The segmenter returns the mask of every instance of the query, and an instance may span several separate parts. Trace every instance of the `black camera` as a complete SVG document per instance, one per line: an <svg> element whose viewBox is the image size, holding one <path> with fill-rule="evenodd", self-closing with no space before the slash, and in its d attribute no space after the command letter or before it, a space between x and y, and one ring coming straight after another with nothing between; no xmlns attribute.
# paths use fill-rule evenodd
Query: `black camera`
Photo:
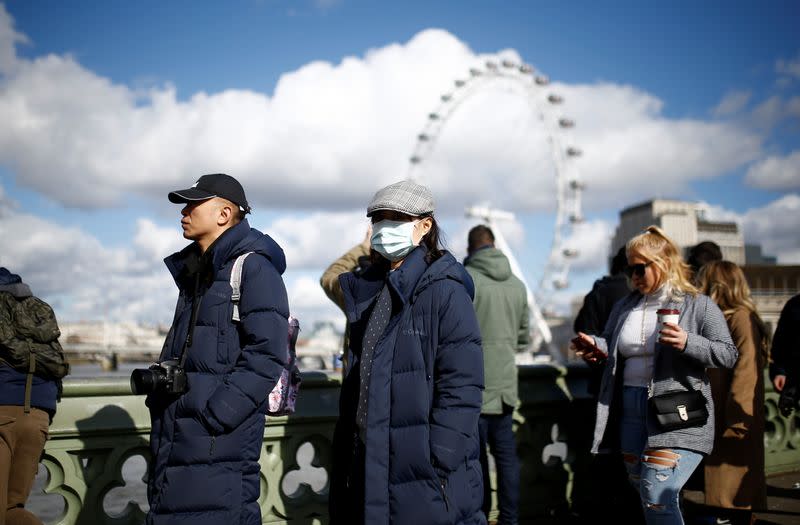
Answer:
<svg viewBox="0 0 800 525"><path fill-rule="evenodd" d="M173 359L154 364L146 369L134 369L131 375L130 382L133 393L138 395L151 393L158 390L170 394L181 394L186 390L187 382L185 370L181 367L178 360Z"/></svg>

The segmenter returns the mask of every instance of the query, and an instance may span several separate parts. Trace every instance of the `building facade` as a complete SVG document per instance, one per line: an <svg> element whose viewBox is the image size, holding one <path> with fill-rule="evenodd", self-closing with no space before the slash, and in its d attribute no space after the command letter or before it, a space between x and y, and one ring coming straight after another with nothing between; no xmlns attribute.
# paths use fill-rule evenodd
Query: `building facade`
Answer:
<svg viewBox="0 0 800 525"><path fill-rule="evenodd" d="M767 325L771 333L774 333L782 308L789 299L800 292L800 266L756 265L749 265L742 268L751 290L755 304L762 319Z"/></svg>
<svg viewBox="0 0 800 525"><path fill-rule="evenodd" d="M712 241L720 246L724 258L740 265L745 265L745 247L743 235L735 222L714 222L706 219L706 207L698 203L676 200L656 199L621 210L620 223L613 238L610 253L614 253L630 239L650 225L657 225L684 250L684 256L689 247L704 241Z"/></svg>

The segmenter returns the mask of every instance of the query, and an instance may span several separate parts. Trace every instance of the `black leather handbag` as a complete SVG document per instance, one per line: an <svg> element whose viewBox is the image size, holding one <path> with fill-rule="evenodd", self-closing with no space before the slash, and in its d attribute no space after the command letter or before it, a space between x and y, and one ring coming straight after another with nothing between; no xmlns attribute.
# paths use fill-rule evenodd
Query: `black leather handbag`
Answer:
<svg viewBox="0 0 800 525"><path fill-rule="evenodd" d="M691 390L687 391L673 391L651 397L649 401L651 409L660 428L665 431L701 426L705 424L709 415L705 398L700 391Z"/></svg>

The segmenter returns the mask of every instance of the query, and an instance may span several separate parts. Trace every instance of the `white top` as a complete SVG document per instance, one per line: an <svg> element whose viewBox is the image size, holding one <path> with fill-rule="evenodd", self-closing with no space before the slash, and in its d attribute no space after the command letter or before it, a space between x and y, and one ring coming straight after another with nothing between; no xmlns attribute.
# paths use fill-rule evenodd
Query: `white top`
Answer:
<svg viewBox="0 0 800 525"><path fill-rule="evenodd" d="M618 341L618 354L625 358L623 382L625 386L648 387L652 378L653 368L654 347L658 336L657 329L657 316L656 311L664 306L668 301L668 286L662 286L659 290L647 295L643 296L639 303L632 309L623 325Z"/></svg>

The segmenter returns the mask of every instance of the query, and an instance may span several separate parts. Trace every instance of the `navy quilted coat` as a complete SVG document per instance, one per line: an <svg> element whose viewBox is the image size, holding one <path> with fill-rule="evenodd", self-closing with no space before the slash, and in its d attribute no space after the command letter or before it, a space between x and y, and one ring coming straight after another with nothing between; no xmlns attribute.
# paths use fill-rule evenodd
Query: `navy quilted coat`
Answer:
<svg viewBox="0 0 800 525"><path fill-rule="evenodd" d="M146 519L148 525L171 524L260 525L258 461L264 432L267 396L279 378L286 356L288 301L281 275L285 268L284 252L273 240L242 221L219 237L206 253L209 257L198 260L196 243L164 260L180 290L173 323L160 359L178 358L189 330L197 268L201 275L198 293L201 298L185 367L188 379L188 391L178 397L159 392L147 396L152 419L151 446L152 455L151 474L148 481L149 512ZM249 251L257 252L246 259L243 269L240 309L241 322L236 326L232 321L230 274L236 256Z"/></svg>
<svg viewBox="0 0 800 525"><path fill-rule="evenodd" d="M483 493L479 454L478 426L483 386L483 362L479 329L472 303L473 283L463 267L448 252L429 265L425 260L426 249L422 245L410 253L398 269L390 273L388 279L393 301L393 314L374 351L369 392L365 443L361 447L354 421L359 393L359 362L355 362L344 380L340 402L340 415L335 432L330 502L332 523L351 525L355 523L413 525L486 524L481 509ZM340 276L351 333L351 351L360 357L362 339L371 308L385 282L386 268L377 263L359 276L349 272ZM363 497L354 487L363 486Z"/></svg>

